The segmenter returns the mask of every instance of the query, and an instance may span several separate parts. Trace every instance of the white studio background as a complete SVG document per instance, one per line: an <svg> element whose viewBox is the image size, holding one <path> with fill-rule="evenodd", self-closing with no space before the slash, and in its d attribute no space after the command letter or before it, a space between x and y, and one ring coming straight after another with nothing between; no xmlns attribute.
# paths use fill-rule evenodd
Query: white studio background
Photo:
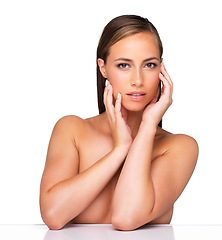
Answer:
<svg viewBox="0 0 222 240"><path fill-rule="evenodd" d="M221 27L221 1L207 1L159 1L142 0L134 1L111 1L97 0L91 1L33 0L0 0L0 9L0 135L0 224L29 224L42 223L39 208L39 185L44 166L48 142L54 125L59 118L66 115L77 115L83 118L89 117L97 114L96 83L96 47L103 28L112 18L124 14L137 14L148 18L157 28L162 39L164 47L164 62L174 82L174 103L164 117L164 128L174 133L184 133L192 136L199 142L200 152L197 167L187 187L175 205L175 212L172 220L173 224L221 224L222 204L222 175L221 138L222 134L221 93L222 86L221 67L222 40Z"/></svg>

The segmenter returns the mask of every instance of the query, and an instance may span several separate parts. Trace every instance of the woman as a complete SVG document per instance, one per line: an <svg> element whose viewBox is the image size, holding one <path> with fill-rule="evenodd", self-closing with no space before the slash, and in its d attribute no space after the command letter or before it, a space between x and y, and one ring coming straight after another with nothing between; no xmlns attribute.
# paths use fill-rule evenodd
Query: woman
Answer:
<svg viewBox="0 0 222 240"><path fill-rule="evenodd" d="M59 120L54 128L49 145L46 163L41 183L40 196L40 207L43 220L50 229L60 229L67 223L112 223L115 228L121 230L133 230L147 223L170 223L173 212L173 205L184 189L191 176L196 164L198 153L198 146L195 140L189 136L178 134L174 135L161 128L161 119L172 102L173 83L162 62L162 44L156 29L148 20L138 16L130 15L124 15L114 19L104 28L97 50L97 80L99 109L100 115L84 120L76 116L67 116Z"/></svg>

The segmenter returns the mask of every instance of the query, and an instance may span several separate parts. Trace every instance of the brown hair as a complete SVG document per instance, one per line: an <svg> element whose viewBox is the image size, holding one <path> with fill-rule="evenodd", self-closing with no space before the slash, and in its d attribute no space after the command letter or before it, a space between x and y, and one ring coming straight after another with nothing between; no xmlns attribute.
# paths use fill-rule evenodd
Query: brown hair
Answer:
<svg viewBox="0 0 222 240"><path fill-rule="evenodd" d="M128 36L138 33L145 32L149 32L153 34L157 41L159 49L160 54L160 58L162 57L163 49L161 40L157 31L153 24L146 19L136 15L123 15L118 17L117 17L110 21L105 27L102 33L97 49L97 60L99 58L103 59L105 64L109 53L110 47L120 40ZM98 102L99 114L105 112L105 106L103 102L103 96L105 85L105 79L102 75L99 68L98 63L97 64L97 92ZM158 126L162 127L162 119ZM160 90L162 85L159 84Z"/></svg>

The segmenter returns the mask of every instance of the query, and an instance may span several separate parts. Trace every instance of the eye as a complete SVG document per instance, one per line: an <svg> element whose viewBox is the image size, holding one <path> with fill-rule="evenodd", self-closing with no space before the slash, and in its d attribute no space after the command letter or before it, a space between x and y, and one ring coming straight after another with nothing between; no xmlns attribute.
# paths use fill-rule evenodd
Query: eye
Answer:
<svg viewBox="0 0 222 240"><path fill-rule="evenodd" d="M117 65L117 67L122 69L126 69L130 67L129 64L123 63L121 63Z"/></svg>
<svg viewBox="0 0 222 240"><path fill-rule="evenodd" d="M158 65L155 63L148 63L144 66L147 68L148 68L152 69L156 67Z"/></svg>

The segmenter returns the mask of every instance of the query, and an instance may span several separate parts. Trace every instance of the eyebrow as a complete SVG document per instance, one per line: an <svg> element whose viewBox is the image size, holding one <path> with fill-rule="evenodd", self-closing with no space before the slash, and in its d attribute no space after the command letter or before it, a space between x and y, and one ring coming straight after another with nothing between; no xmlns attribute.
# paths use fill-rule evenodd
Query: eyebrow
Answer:
<svg viewBox="0 0 222 240"><path fill-rule="evenodd" d="M132 59L124 58L119 58L114 61L120 61L133 62L133 60ZM156 57L152 57L148 58L142 61L145 62L153 60L157 60L160 61L160 59Z"/></svg>

